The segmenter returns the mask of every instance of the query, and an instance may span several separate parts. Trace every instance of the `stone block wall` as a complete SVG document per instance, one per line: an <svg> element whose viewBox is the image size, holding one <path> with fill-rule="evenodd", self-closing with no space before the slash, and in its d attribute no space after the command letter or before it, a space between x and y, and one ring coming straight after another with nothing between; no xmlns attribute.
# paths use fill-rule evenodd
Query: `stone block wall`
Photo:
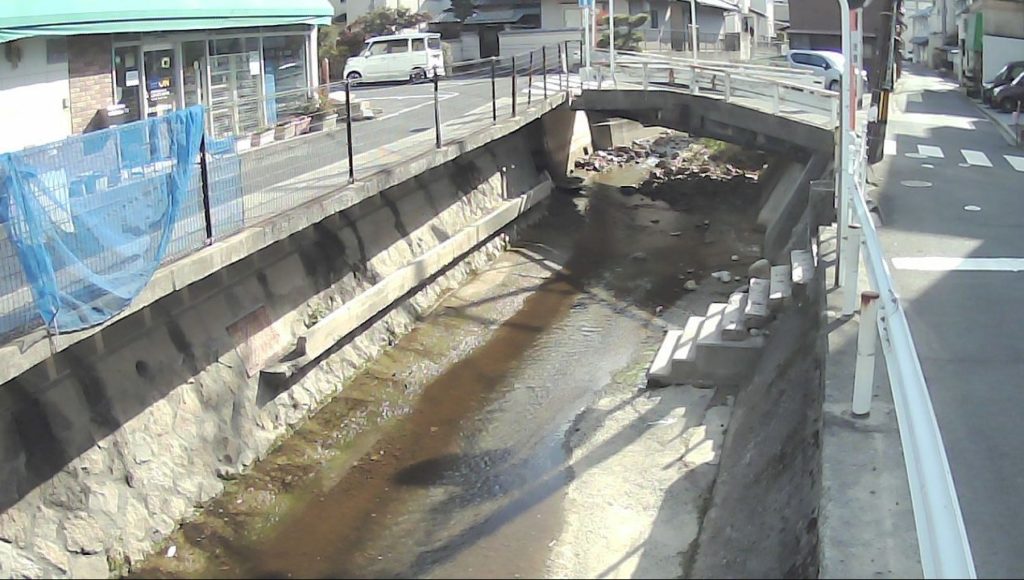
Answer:
<svg viewBox="0 0 1024 580"><path fill-rule="evenodd" d="M190 285L117 322L0 387L0 513L0 577L93 577L126 572L197 508L220 493L225 483L262 457L296 424L344 388L344 383L404 333L447 292L498 255L508 242L504 233L490 239L431 280L408 299L390 306L282 386L269 384L246 368L257 350L251 339L239 341L232 327L258 310L266 313L270 332L287 349L310 324L485 216L504 202L548 181L538 164L543 157L539 122L372 197Z"/></svg>
<svg viewBox="0 0 1024 580"><path fill-rule="evenodd" d="M113 104L113 63L111 37L107 35L86 35L68 37L68 60L72 130L76 134L83 132L96 115L97 111Z"/></svg>

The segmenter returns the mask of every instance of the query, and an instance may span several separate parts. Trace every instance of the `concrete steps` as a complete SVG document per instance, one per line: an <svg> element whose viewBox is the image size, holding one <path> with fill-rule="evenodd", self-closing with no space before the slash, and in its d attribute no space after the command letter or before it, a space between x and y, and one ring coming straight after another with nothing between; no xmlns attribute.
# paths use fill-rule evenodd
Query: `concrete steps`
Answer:
<svg viewBox="0 0 1024 580"><path fill-rule="evenodd" d="M814 257L809 250L793 250L790 263L771 266L771 279L751 278L746 291L738 291L731 294L726 302L716 302L709 305L706 314L690 316L682 329L669 329L648 371L648 386L662 386L685 383L699 385L739 384L749 379L758 362L766 340L764 329L778 313L793 302L794 296L803 297L814 275Z"/></svg>

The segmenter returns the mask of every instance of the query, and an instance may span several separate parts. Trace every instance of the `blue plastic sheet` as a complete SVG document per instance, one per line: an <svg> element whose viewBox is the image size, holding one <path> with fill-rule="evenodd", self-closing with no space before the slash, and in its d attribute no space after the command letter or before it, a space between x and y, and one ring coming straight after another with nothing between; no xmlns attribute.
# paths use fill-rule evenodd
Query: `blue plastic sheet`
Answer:
<svg viewBox="0 0 1024 580"><path fill-rule="evenodd" d="M103 323L128 306L152 277L165 255L198 162L203 129L203 108L196 106L155 118L74 137L60 142L0 155L0 221L6 226L31 289L35 305L45 325L55 332L68 332Z"/></svg>

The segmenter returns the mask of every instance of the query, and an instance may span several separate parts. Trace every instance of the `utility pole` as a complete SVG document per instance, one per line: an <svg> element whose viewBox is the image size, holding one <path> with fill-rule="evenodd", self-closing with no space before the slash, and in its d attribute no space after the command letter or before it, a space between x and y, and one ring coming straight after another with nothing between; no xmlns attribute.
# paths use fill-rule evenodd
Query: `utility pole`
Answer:
<svg viewBox="0 0 1024 580"><path fill-rule="evenodd" d="M690 6L691 34L691 42L693 54L693 60L695 64L698 60L698 47L699 47L697 35L696 10L696 0L689 0Z"/></svg>

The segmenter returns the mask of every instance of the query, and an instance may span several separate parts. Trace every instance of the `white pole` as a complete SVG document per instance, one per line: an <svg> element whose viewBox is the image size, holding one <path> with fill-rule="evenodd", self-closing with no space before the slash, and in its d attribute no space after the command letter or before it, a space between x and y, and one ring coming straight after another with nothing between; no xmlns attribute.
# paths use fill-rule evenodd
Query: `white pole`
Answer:
<svg viewBox="0 0 1024 580"><path fill-rule="evenodd" d="M591 49L590 42L590 27L589 23L590 17L590 4L585 4L583 8L582 18L583 36L583 52L582 56L583 60L583 68L590 68Z"/></svg>
<svg viewBox="0 0 1024 580"><path fill-rule="evenodd" d="M615 33L614 8L615 0L609 0L609 62L610 74L613 84L615 81Z"/></svg>
<svg viewBox="0 0 1024 580"><path fill-rule="evenodd" d="M861 302L858 334L854 389L852 403L852 413L857 416L864 416L870 414L873 392L874 374L875 364L878 315L878 300L880 296L876 291L864 291L861 296Z"/></svg>
<svg viewBox="0 0 1024 580"><path fill-rule="evenodd" d="M840 267L846 271L845 284L842 289L843 297L842 315L847 316L851 315L855 312L857 305L858 274L860 255L861 232L859 224L852 223L847 225L847 236L842 239L841 251L843 255Z"/></svg>
<svg viewBox="0 0 1024 580"><path fill-rule="evenodd" d="M691 40L691 44L693 55L693 60L695 64L698 59L698 42L697 35L696 12L696 0L690 0Z"/></svg>
<svg viewBox="0 0 1024 580"><path fill-rule="evenodd" d="M851 149L852 142L851 135L852 128L851 117L851 82L853 62L850 25L851 25L849 4L848 0L839 0L841 16L841 27L842 51L846 64L841 79L840 136L840 159L839 190L838 233L841 241L845 243L848 237L849 209L849 197L852 193L852 165L854 161ZM846 278L846 267L840 267L840 286L845 290L849 282Z"/></svg>

